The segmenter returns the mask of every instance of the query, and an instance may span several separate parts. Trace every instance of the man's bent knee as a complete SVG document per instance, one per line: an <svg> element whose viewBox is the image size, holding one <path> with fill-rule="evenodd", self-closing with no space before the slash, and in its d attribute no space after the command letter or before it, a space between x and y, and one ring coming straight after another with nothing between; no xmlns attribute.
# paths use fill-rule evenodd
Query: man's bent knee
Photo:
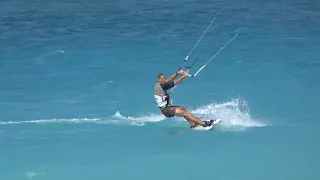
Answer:
<svg viewBox="0 0 320 180"><path fill-rule="evenodd" d="M186 112L187 112L185 108L183 107L176 107L176 111L175 112L177 116L185 116Z"/></svg>
<svg viewBox="0 0 320 180"><path fill-rule="evenodd" d="M182 112L188 111L183 107L179 107L176 109L178 109Z"/></svg>
<svg viewBox="0 0 320 180"><path fill-rule="evenodd" d="M191 114L189 111L187 111L184 107L180 107L178 108L177 109L177 113L181 116L187 116Z"/></svg>

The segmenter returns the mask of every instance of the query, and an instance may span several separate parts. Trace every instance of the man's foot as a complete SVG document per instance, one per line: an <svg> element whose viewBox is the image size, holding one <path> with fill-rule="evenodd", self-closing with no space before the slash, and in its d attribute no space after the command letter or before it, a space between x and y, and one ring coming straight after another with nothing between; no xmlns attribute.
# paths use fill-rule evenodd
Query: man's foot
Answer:
<svg viewBox="0 0 320 180"><path fill-rule="evenodd" d="M205 124L201 125L201 126L205 127L210 126L213 124L214 120L209 120L211 121L204 121ZM200 125L200 124L197 124L190 126L190 128L194 128Z"/></svg>
<svg viewBox="0 0 320 180"><path fill-rule="evenodd" d="M214 120L209 120L211 121L205 121L204 120L205 124L201 126L205 127L210 126L213 124Z"/></svg>
<svg viewBox="0 0 320 180"><path fill-rule="evenodd" d="M191 129L196 127L200 124L194 124L196 125L191 125L190 127Z"/></svg>

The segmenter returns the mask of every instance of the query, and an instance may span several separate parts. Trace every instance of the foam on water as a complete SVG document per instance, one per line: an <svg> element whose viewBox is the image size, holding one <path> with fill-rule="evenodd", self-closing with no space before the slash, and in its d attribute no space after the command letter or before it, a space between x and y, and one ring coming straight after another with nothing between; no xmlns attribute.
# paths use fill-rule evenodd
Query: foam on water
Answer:
<svg viewBox="0 0 320 180"><path fill-rule="evenodd" d="M161 114L153 114L138 116L137 117L129 116L126 117L122 115L118 110L112 117L108 118L98 122L99 123L103 123L108 124L112 123L113 124L123 124L137 126L143 126L150 122L150 123L162 121L163 120L167 118Z"/></svg>
<svg viewBox="0 0 320 180"><path fill-rule="evenodd" d="M248 104L242 99L233 99L227 102L218 104L219 103L214 103L195 108L189 111L198 117L203 120L216 119L218 118L222 120L218 127L219 130L228 131L241 131L251 127L262 127L267 125L252 118L249 112ZM132 125L141 126L145 125L148 123L154 123L162 121L167 120L180 126L182 122L186 123L185 119L181 117L177 117L169 119L160 113L158 114L153 114L134 117L129 117L131 116L126 117L120 114L120 112L116 112L114 116L106 121L100 121L98 122L109 123L111 121L115 124L128 124Z"/></svg>
<svg viewBox="0 0 320 180"><path fill-rule="evenodd" d="M190 111L199 118L203 120L215 119L219 118L223 121L219 125L220 130L234 131L243 130L250 127L262 127L266 125L253 119L252 119L249 113L248 107L245 101L240 99L233 99L231 101L219 104L215 103L210 104L199 107ZM103 118L83 118L61 119L46 119L23 121L14 121L0 122L0 125L20 124L31 123L92 123L105 124L122 125L143 126L149 123L154 123L162 121L167 118L159 112L158 114L150 114L138 116L123 116L118 110L114 115L109 117ZM183 117L176 117L167 120L168 122L180 126L181 122L186 123Z"/></svg>
<svg viewBox="0 0 320 180"><path fill-rule="evenodd" d="M245 130L246 128L253 127L262 127L267 125L257 120L252 119L249 110L247 103L242 99L232 99L231 101L219 104L214 103L199 107L194 110L190 111L193 113L201 119L206 119L204 120L213 119L220 119L223 121L217 127L222 130L233 131Z"/></svg>

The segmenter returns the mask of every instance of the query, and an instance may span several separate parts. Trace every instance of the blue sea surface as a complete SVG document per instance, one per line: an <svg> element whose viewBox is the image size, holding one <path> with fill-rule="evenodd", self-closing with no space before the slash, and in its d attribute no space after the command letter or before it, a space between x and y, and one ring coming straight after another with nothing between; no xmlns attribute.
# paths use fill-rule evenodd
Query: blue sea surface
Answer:
<svg viewBox="0 0 320 180"><path fill-rule="evenodd" d="M242 180L302 180L320 180L320 129L320 80L320 2L315 0L247 1L192 0L158 1L153 0L131 1L68 1L64 0L50 1L16 1L0 0L0 180L21 180L26 179L49 180L94 180L107 179L118 180L137 179L142 180L189 179ZM159 73L163 73L168 77L174 74L214 18L214 22L183 66L184 69L199 58L189 72L193 74L210 59L214 57L194 78L188 77L171 92L172 104L183 106L202 120L219 118L223 121L210 131L196 131L189 129L189 123L180 117L166 118L157 108L153 98L153 89ZM223 50L218 52L236 33L240 33Z"/></svg>

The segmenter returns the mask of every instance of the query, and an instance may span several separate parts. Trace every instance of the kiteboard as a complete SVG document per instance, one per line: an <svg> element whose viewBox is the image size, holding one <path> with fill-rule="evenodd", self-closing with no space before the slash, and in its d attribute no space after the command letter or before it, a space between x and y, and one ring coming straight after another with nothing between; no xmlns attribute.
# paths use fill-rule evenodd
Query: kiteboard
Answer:
<svg viewBox="0 0 320 180"><path fill-rule="evenodd" d="M204 127L200 125L190 129L194 130L209 130L213 128L213 127L223 121L220 120L222 119L218 119L214 120L214 121L211 126Z"/></svg>

